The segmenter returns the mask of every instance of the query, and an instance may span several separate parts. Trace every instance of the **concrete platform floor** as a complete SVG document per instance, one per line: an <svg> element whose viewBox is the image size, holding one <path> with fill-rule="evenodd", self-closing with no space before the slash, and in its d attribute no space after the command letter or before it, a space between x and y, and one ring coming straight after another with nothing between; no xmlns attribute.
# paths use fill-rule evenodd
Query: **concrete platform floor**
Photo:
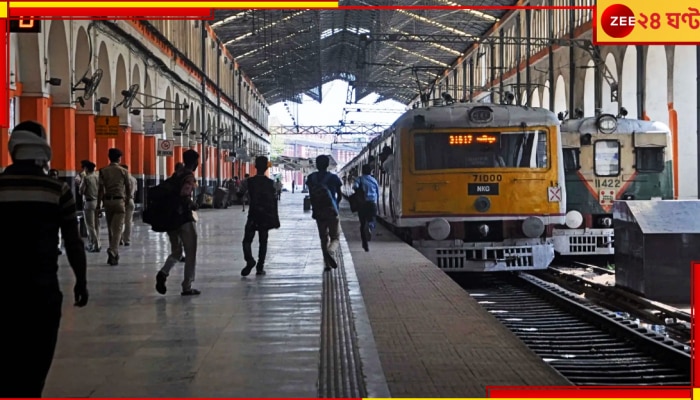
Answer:
<svg viewBox="0 0 700 400"><path fill-rule="evenodd" d="M302 209L303 195L284 193L280 208L281 228L270 232L266 276L241 277L240 271L244 265L241 243L246 215L239 205L223 210L200 210L199 247L195 287L203 291L200 296L180 297L183 263L175 265L168 282L168 293L162 297L154 289L156 273L168 255L169 245L165 234L150 232L148 226L136 221L131 247L120 247L120 265L112 267L106 263L106 230L101 231L103 251L97 254L88 253L88 287L91 297L87 307L79 309L72 306L73 278L65 256L61 257L60 280L65 299L57 349L44 393L48 397L317 397L319 373L323 264L315 223ZM257 237L253 249L257 258Z"/></svg>

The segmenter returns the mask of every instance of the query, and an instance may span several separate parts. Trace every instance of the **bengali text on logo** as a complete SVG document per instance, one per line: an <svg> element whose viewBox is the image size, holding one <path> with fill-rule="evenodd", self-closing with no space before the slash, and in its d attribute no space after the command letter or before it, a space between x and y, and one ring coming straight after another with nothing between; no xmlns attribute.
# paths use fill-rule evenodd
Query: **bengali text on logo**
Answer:
<svg viewBox="0 0 700 400"><path fill-rule="evenodd" d="M654 43L673 44L700 44L700 3L695 0L675 0L671 2L652 2L628 1L623 3L618 0L599 0L596 6L595 40L597 44L618 44L622 43L637 44L650 44Z"/></svg>

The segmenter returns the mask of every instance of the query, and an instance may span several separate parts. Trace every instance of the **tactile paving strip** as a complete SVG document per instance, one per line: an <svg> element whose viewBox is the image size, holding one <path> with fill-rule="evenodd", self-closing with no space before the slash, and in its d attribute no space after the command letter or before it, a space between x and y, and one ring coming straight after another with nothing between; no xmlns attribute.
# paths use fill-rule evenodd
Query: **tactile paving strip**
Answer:
<svg viewBox="0 0 700 400"><path fill-rule="evenodd" d="M329 272L324 272L322 302L321 351L319 375L318 398L367 398L367 391L362 374L357 338L348 291L348 284L344 267L342 251L339 246L337 259L338 268Z"/></svg>

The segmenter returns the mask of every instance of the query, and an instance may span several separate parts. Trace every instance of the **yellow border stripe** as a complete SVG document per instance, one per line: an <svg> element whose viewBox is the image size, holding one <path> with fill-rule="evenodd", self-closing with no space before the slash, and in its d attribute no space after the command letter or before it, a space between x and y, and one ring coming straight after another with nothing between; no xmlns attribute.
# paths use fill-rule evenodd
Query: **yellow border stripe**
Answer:
<svg viewBox="0 0 700 400"><path fill-rule="evenodd" d="M7 2L3 2L4 6L0 7L0 18L7 18L8 16L8 11L9 3Z"/></svg>
<svg viewBox="0 0 700 400"><path fill-rule="evenodd" d="M224 9L229 8L338 8L338 1L321 1L317 2L301 1L223 1L219 2L215 1L202 3L194 2L133 2L129 1L79 2L19 1L9 1L10 8L200 8Z"/></svg>

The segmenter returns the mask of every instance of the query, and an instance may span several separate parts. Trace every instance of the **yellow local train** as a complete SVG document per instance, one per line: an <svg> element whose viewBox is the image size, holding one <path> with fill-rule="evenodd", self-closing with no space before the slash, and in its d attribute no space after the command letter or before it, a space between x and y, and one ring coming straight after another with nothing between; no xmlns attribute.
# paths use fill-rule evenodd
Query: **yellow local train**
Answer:
<svg viewBox="0 0 700 400"><path fill-rule="evenodd" d="M379 216L395 232L443 270L473 272L546 269L555 257L551 236L554 226L565 223L566 198L561 139L557 117L550 110L522 106L479 103L456 103L410 110L397 119L393 125L363 149L361 153L340 170L346 196L352 194L352 182L360 173L362 165L370 164L380 186L378 205Z"/></svg>

